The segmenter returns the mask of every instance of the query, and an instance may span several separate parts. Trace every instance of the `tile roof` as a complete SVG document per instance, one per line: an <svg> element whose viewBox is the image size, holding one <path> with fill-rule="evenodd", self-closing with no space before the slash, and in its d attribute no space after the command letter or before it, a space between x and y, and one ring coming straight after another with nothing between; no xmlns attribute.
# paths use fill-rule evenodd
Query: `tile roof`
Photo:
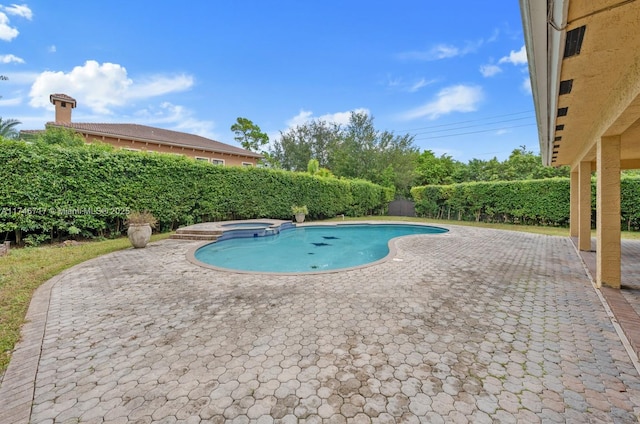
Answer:
<svg viewBox="0 0 640 424"><path fill-rule="evenodd" d="M160 144L199 149L214 152L231 154L248 157L257 158L261 158L262 155L248 150L233 146L192 134L135 124L97 123L83 123L49 122L46 126L54 126L70 128L89 134L103 136L129 139L146 142L152 142Z"/></svg>
<svg viewBox="0 0 640 424"><path fill-rule="evenodd" d="M54 99L55 99L71 103L73 108L77 107L76 106L76 100L73 98L65 94L58 93L56 94L51 94L50 96L50 100L52 104Z"/></svg>

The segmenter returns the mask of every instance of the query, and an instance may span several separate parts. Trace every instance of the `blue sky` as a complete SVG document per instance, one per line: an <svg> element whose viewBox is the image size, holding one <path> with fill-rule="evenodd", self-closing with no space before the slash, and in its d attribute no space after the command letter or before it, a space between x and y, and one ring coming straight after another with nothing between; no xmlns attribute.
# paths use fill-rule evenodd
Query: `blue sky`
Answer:
<svg viewBox="0 0 640 424"><path fill-rule="evenodd" d="M236 146L230 127L238 117L249 118L273 139L290 127L314 118L346 123L350 111L365 111L374 117L376 129L415 135L415 146L462 160L504 158L521 145L538 152L538 141L519 8L517 0L439 2L427 0L365 1L236 0L224 1L197 0L177 2L138 0L134 1L42 0L0 4L0 73L10 79L0 82L0 117L22 121L21 129L40 129L55 117L48 94L63 93L78 99L72 120L79 122L135 123L194 133Z"/></svg>

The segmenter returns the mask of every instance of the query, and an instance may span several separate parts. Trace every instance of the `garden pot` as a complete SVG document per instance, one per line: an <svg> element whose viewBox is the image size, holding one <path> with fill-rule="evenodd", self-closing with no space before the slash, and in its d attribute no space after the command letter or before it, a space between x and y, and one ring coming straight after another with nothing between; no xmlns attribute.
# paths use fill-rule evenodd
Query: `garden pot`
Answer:
<svg viewBox="0 0 640 424"><path fill-rule="evenodd" d="M129 224L128 231L128 237L130 241L134 248L144 248L147 244L149 242L152 231L150 224Z"/></svg>
<svg viewBox="0 0 640 424"><path fill-rule="evenodd" d="M305 218L305 214L303 213L296 213L295 215L295 219L297 223L301 223L304 222Z"/></svg>

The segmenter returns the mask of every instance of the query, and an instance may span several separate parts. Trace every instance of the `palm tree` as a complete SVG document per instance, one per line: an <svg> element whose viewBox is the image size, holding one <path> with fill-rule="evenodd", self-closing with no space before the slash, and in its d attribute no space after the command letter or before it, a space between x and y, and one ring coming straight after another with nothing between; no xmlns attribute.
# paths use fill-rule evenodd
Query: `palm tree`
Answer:
<svg viewBox="0 0 640 424"><path fill-rule="evenodd" d="M19 133L15 127L22 123L15 119L9 119L5 120L2 118L0 118L0 137L8 139L13 139L18 137Z"/></svg>

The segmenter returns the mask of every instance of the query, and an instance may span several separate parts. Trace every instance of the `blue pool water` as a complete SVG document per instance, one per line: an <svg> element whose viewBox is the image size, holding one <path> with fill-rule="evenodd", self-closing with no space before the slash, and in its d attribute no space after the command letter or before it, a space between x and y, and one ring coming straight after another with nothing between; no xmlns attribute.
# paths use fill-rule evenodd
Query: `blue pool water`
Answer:
<svg viewBox="0 0 640 424"><path fill-rule="evenodd" d="M374 262L383 258L389 254L389 241L395 237L418 234L435 234L449 231L438 227L404 224L345 224L333 226L307 226L284 230L277 235L249 238L233 238L206 245L195 252L196 259L207 264L222 268L245 271L286 273L305 272L320 272L348 268Z"/></svg>

